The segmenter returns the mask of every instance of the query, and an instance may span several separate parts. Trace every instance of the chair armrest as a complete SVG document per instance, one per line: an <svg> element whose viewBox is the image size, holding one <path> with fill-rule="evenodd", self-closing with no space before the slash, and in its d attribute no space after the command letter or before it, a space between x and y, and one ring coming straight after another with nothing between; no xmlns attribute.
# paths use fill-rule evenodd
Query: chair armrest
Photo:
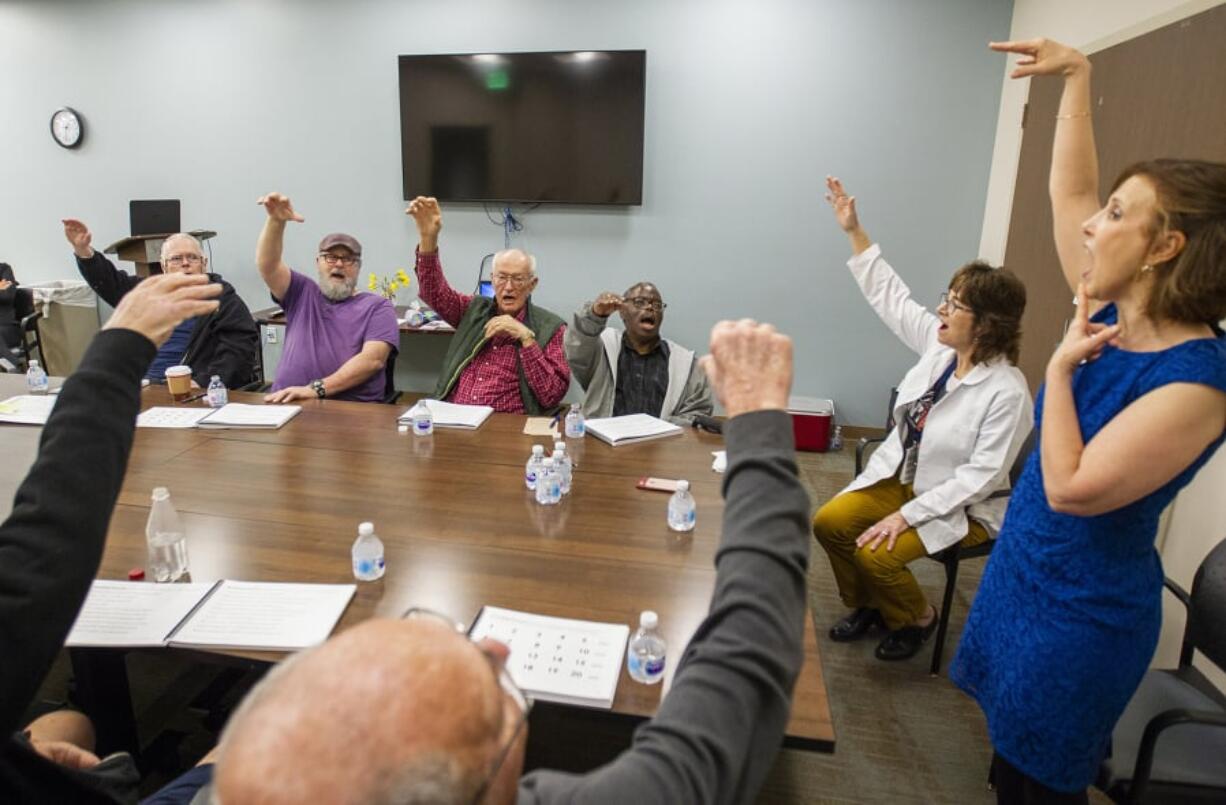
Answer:
<svg viewBox="0 0 1226 805"><path fill-rule="evenodd" d="M855 452L855 475L859 476L862 472L864 468L864 457L866 449L871 445L881 443L885 441L885 436L881 437L863 437L858 440Z"/></svg>
<svg viewBox="0 0 1226 805"><path fill-rule="evenodd" d="M1177 583L1168 577L1164 577L1163 584L1186 608L1190 608L1190 594Z"/></svg>
<svg viewBox="0 0 1226 805"><path fill-rule="evenodd" d="M1144 795L1144 789L1148 785L1153 763L1153 758L1158 738L1163 731L1170 727L1186 724L1195 724L1226 729L1226 713L1215 711L1179 709L1172 709L1154 716L1148 723L1142 736L1132 778L1128 787L1127 803L1140 803Z"/></svg>
<svg viewBox="0 0 1226 805"><path fill-rule="evenodd" d="M19 325L22 332L27 332L31 330L35 322L40 319L43 315L41 311L37 311L22 318Z"/></svg>

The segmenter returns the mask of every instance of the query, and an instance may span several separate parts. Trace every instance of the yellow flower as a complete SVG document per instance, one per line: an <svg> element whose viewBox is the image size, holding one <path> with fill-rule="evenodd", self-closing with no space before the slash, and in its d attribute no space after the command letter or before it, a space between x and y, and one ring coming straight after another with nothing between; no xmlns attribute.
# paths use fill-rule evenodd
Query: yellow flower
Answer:
<svg viewBox="0 0 1226 805"><path fill-rule="evenodd" d="M401 268L397 272L397 276L403 285L407 288L410 283L410 279L405 270Z"/></svg>
<svg viewBox="0 0 1226 805"><path fill-rule="evenodd" d="M397 282L393 281L388 284L389 293L394 293L398 290L398 286Z"/></svg>
<svg viewBox="0 0 1226 805"><path fill-rule="evenodd" d="M376 274L372 272L369 276L368 289L371 291L375 291L377 288L377 278Z"/></svg>

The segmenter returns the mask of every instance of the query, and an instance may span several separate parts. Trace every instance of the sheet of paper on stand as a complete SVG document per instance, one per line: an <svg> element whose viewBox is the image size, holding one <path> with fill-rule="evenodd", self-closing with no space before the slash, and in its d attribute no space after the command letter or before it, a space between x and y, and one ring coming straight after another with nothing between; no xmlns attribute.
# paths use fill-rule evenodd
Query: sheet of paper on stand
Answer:
<svg viewBox="0 0 1226 805"><path fill-rule="evenodd" d="M451 403L429 399L424 399L418 404L425 404L429 409L433 418L434 427L469 429L478 429L493 412L493 408L489 406L465 405ZM412 406L401 413L398 421L410 423Z"/></svg>
<svg viewBox="0 0 1226 805"><path fill-rule="evenodd" d="M622 416L586 419L586 430L597 438L614 446L679 435L682 433L682 428L666 421L646 414L633 414Z"/></svg>
<svg viewBox="0 0 1226 805"><path fill-rule="evenodd" d="M39 425L44 425L49 417L58 397L51 395L22 395L9 398L0 403L0 423Z"/></svg>
<svg viewBox="0 0 1226 805"><path fill-rule="evenodd" d="M229 403L219 409L215 409L198 423L197 427L206 428L280 428L302 411L301 406L295 405L254 405L238 403Z"/></svg>

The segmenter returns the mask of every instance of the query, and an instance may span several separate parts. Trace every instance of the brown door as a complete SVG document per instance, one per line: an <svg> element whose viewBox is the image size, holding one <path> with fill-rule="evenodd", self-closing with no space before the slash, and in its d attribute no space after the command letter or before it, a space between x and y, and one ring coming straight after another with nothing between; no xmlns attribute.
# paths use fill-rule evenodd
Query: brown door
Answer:
<svg viewBox="0 0 1226 805"><path fill-rule="evenodd" d="M1094 129L1100 158L1100 196L1104 197L1119 172L1135 161L1158 157L1198 158L1226 162L1226 4L1093 54ZM1047 186L1055 119L1062 83L1054 78L1031 82L1007 245L1005 263L1026 282L1028 301L1023 321L1023 340L1019 365L1035 391L1042 381L1046 364L1062 333L1071 309L1072 296L1061 272L1055 250Z"/></svg>

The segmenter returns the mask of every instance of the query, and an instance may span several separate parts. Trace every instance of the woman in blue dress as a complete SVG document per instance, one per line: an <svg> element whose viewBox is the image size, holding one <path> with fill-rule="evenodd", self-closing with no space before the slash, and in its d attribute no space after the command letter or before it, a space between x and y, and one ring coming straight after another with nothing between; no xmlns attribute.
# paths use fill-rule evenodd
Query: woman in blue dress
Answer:
<svg viewBox="0 0 1226 805"><path fill-rule="evenodd" d="M1132 166L1115 182L1105 206L1098 201L1098 169L1092 129L1089 62L1082 53L1054 42L1041 40L992 44L995 50L1023 54L1012 77L1063 75L1064 88L1057 118L1050 182L1056 247L1064 273L1079 302L1073 322L1051 360L1035 407L1040 449L1031 455L1014 494L951 670L953 681L978 701L988 721L999 802L1085 802L1116 721L1139 684L1156 647L1161 624L1162 568L1153 544L1161 511L1214 453L1226 434L1226 338L1216 324L1226 317L1226 165L1192 160L1156 160Z"/></svg>

